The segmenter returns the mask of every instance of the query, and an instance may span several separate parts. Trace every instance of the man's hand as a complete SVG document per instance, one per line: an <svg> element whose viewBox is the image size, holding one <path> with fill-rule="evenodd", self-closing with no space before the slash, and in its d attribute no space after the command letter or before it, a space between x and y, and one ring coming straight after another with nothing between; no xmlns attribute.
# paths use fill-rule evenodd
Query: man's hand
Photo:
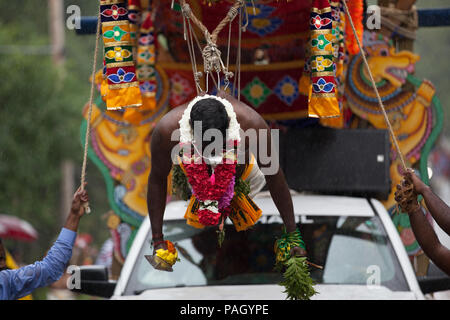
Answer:
<svg viewBox="0 0 450 320"><path fill-rule="evenodd" d="M155 241L154 242L154 247L153 254L156 254L156 251L159 249L167 250L168 248L166 243L162 238L160 239L159 239Z"/></svg>
<svg viewBox="0 0 450 320"><path fill-rule="evenodd" d="M423 192L425 184L417 177L411 169L409 169L403 174L404 176L401 184L397 185L397 189L394 195L395 200L399 205L403 212L411 214L421 208L417 200L418 193L416 186L417 185L420 191ZM414 181L414 179L419 181Z"/></svg>
<svg viewBox="0 0 450 320"><path fill-rule="evenodd" d="M293 248L292 248L290 252L291 256L291 257L296 256L303 257L307 255L306 249L305 251L303 248L299 247L295 247Z"/></svg>
<svg viewBox="0 0 450 320"><path fill-rule="evenodd" d="M80 186L75 193L73 197L71 209L68 216L64 228L77 232L79 222L80 218L84 215L85 211L85 205L89 200L88 195L86 189L82 190ZM86 182L84 186L86 186Z"/></svg>
<svg viewBox="0 0 450 320"><path fill-rule="evenodd" d="M84 215L85 211L85 203L89 202L88 195L86 189L82 190L81 191L81 186L80 186L75 193L73 197L70 214L72 214L80 217ZM86 182L84 186L85 188L86 184Z"/></svg>
<svg viewBox="0 0 450 320"><path fill-rule="evenodd" d="M415 192L418 194L423 195L423 194L429 187L416 175L412 169L408 169L403 175L404 175L405 179L413 184Z"/></svg>

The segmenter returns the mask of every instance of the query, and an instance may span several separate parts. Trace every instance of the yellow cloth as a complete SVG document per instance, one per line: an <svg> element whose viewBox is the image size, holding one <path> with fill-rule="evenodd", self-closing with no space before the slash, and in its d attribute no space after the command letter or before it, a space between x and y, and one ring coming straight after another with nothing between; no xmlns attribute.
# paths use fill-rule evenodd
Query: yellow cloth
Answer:
<svg viewBox="0 0 450 320"><path fill-rule="evenodd" d="M106 98L107 110L115 110L128 107L138 107L142 105L142 99L139 86L129 86L121 88L115 89L111 89L111 85L108 89Z"/></svg>
<svg viewBox="0 0 450 320"><path fill-rule="evenodd" d="M144 112L154 110L156 107L156 100L154 97L150 97L142 96L142 100L143 104L140 108L127 108L124 113L123 118L126 121L135 125L139 125L142 121L144 118Z"/></svg>
<svg viewBox="0 0 450 320"><path fill-rule="evenodd" d="M205 227L204 225L199 222L198 216L197 212L199 207L199 203L194 195L192 195L187 209L185 214L184 217L187 221L186 220L187 224L199 229L201 229Z"/></svg>
<svg viewBox="0 0 450 320"><path fill-rule="evenodd" d="M232 220L235 227L237 231L242 231L247 229L254 225L262 215L262 211L253 201L249 196L245 195L235 196L233 199L231 204L232 208L232 212L230 215L230 219Z"/></svg>
<svg viewBox="0 0 450 320"><path fill-rule="evenodd" d="M312 88L310 76L310 74L308 73L303 72L301 77L299 81L299 90L300 94L307 96L308 96L310 91Z"/></svg>
<svg viewBox="0 0 450 320"><path fill-rule="evenodd" d="M329 118L336 117L341 117L338 100L335 96L326 97L322 97L311 95L309 101L308 109L308 113L309 117Z"/></svg>

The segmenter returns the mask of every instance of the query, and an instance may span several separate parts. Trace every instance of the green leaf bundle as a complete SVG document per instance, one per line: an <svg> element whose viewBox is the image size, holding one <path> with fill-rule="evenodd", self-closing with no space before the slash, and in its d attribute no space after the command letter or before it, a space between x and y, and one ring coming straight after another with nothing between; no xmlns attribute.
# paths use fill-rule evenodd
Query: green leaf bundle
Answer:
<svg viewBox="0 0 450 320"><path fill-rule="evenodd" d="M284 280L279 284L285 287L285 292L288 300L308 300L317 293L313 287L314 283L310 276L309 268L306 261L306 257L292 257L283 263L284 270L283 276Z"/></svg>
<svg viewBox="0 0 450 320"><path fill-rule="evenodd" d="M191 196L191 192L187 177L185 175L183 171L179 165L174 165L172 171L173 169L172 178L172 193L178 196L182 199L184 200L188 200Z"/></svg>

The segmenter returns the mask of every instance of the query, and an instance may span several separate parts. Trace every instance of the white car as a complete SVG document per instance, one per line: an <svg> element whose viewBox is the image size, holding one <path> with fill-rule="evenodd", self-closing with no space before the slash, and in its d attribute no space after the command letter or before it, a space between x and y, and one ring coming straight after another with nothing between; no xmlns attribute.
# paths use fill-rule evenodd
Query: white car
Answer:
<svg viewBox="0 0 450 320"><path fill-rule="evenodd" d="M110 290L114 289L111 299L175 299L244 300L287 299L280 284L281 274L274 271L274 242L281 234L283 226L280 216L270 196L266 193L261 193L254 200L264 213L259 222L250 231L236 232L231 222L226 227L226 236L222 247L218 249L216 228L197 229L187 225L183 217L187 202L181 201L170 202L166 207L164 229L165 238L175 243L178 249L180 261L175 264L172 272L155 270L143 256L152 254L150 222L148 218L144 220L129 252L117 283L108 282ZM323 266L323 270L312 267L311 275L316 282L315 290L319 292L312 299L425 299L403 245L388 213L378 200L339 196L292 194L296 218L307 246L309 261Z"/></svg>

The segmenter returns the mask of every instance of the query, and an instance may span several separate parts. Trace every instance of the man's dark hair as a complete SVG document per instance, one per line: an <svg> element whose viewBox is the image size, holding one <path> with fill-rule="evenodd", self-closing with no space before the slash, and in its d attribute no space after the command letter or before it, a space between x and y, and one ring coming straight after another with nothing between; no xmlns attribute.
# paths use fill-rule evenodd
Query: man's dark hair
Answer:
<svg viewBox="0 0 450 320"><path fill-rule="evenodd" d="M192 129L194 129L194 121L201 121L202 136L206 130L211 129L215 129L219 130L222 134L223 139L224 143L226 139L226 131L228 127L230 119L229 118L224 105L219 101L215 99L211 98L207 98L200 100L194 104L191 110L190 117L190 124ZM199 133L193 133L197 135ZM198 139L201 137L195 137Z"/></svg>

